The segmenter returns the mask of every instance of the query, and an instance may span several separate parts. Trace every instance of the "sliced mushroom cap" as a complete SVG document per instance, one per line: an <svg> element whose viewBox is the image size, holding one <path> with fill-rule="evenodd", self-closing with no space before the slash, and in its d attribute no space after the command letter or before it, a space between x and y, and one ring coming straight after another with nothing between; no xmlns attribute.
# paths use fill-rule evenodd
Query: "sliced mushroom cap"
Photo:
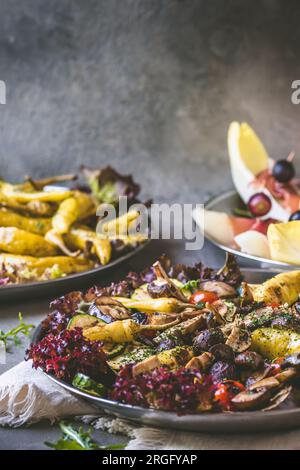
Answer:
<svg viewBox="0 0 300 470"><path fill-rule="evenodd" d="M250 346L251 344L251 336L248 331L240 327L241 326L234 325L229 336L228 337L226 341L226 344L230 346L233 350L234 352L239 353L246 351Z"/></svg>
<svg viewBox="0 0 300 470"><path fill-rule="evenodd" d="M231 401L234 406L237 410L241 410L241 411L250 409L254 409L264 405L269 398L271 393L269 389L265 388L260 388L253 390L249 390L243 391L236 395Z"/></svg>
<svg viewBox="0 0 300 470"><path fill-rule="evenodd" d="M221 322L221 323L226 322L233 322L235 315L237 311L237 308L234 303L229 301L225 301L220 299L220 300L215 301L212 305L212 307L217 317Z"/></svg>
<svg viewBox="0 0 300 470"><path fill-rule="evenodd" d="M275 375L276 381L277 379L279 383L283 383L288 381L297 375L297 370L294 368L289 368L280 372Z"/></svg>
<svg viewBox="0 0 300 470"><path fill-rule="evenodd" d="M267 407L263 408L263 411L270 411L276 408L286 400L290 395L292 390L292 386L287 386L282 389L274 396L269 400L269 404Z"/></svg>
<svg viewBox="0 0 300 470"><path fill-rule="evenodd" d="M185 366L185 368L189 368L198 370L202 372L203 372L207 371L214 361L215 360L214 355L208 352L206 352L200 355L201 356L193 357Z"/></svg>
<svg viewBox="0 0 300 470"><path fill-rule="evenodd" d="M158 261L153 264L153 269L156 276L157 280L148 285L148 291L151 296L160 297L165 293L169 296L176 298L185 303L187 299L180 289L176 285L169 277L162 265L159 261Z"/></svg>
<svg viewBox="0 0 300 470"><path fill-rule="evenodd" d="M119 302L112 298L107 296L103 296L95 299L89 308L88 313L97 317L103 319L107 322L117 320L121 320L125 319L130 318L130 311Z"/></svg>
<svg viewBox="0 0 300 470"><path fill-rule="evenodd" d="M219 297L231 297L236 296L236 290L230 285L222 281L205 281L200 283L199 288L199 289L207 291L216 293Z"/></svg>
<svg viewBox="0 0 300 470"><path fill-rule="evenodd" d="M274 377L268 377L258 381L250 385L247 390L249 391L253 391L264 388L265 389L269 390L279 386L280 384L280 382L276 379L275 375Z"/></svg>

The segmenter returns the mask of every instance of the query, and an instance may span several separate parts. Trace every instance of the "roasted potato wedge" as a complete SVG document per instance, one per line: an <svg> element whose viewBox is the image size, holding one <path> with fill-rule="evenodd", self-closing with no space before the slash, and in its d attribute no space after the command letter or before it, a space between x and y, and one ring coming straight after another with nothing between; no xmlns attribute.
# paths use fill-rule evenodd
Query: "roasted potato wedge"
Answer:
<svg viewBox="0 0 300 470"><path fill-rule="evenodd" d="M294 271L281 273L270 279L260 285L252 286L252 292L254 300L258 302L264 301L268 304L284 304L286 303L290 305L294 303L298 298L300 291L300 271Z"/></svg>

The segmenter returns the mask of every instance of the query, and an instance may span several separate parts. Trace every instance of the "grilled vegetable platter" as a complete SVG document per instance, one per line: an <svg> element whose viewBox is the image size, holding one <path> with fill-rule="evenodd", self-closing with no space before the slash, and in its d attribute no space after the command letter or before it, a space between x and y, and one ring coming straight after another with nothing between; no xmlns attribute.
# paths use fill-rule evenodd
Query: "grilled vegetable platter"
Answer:
<svg viewBox="0 0 300 470"><path fill-rule="evenodd" d="M120 174L111 167L107 167L100 170L91 170L87 168L81 168L79 175L63 175L37 180L27 177L22 184L12 184L0 179L0 290L15 285L57 280L57 279L106 266L145 243L147 239L146 235L140 234L128 235L130 227L137 221L139 214L136 210L120 213L119 200L120 196L127 196L129 204L136 202L140 189L130 176ZM115 208L116 217L101 225L101 230L98 229L99 217L96 216L97 209L104 204L112 204ZM81 177L82 184L71 182Z"/></svg>
<svg viewBox="0 0 300 470"><path fill-rule="evenodd" d="M250 284L246 282L233 256L228 254L225 265L219 270L208 269L200 263L192 267L173 264L164 256L142 273L129 273L126 279L106 287L93 287L85 293L75 291L55 300L50 304L50 312L41 324L38 333L26 354L26 360L32 360L33 368L40 368L52 378L70 390L93 400L115 412L112 406L116 404L118 412L130 418L129 410L138 410L145 417L154 412L166 413L177 425L184 416L191 420L198 416L230 418L235 415L247 416L250 412L260 416L270 414L276 409L281 410L297 403L300 369L300 271L280 273L259 284ZM187 430L193 421L188 421Z"/></svg>

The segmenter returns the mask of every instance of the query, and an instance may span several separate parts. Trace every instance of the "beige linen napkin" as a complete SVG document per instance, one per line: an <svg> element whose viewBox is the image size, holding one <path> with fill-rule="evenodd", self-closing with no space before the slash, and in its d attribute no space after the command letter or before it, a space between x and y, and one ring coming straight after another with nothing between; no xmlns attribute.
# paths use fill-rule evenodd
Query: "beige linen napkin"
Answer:
<svg viewBox="0 0 300 470"><path fill-rule="evenodd" d="M60 418L70 416L91 414L95 412L94 408L86 402L77 398L47 378L47 376L40 371L32 369L32 361L22 362L0 376L0 425L7 425L13 427L34 423L43 419L48 419L52 422Z"/></svg>
<svg viewBox="0 0 300 470"><path fill-rule="evenodd" d="M81 416L81 420L91 425L97 429L105 430L111 433L119 433L129 436L130 441L126 449L133 450L139 449L154 450L184 450L249 449L300 449L300 430L280 431L271 433L233 434L214 434L185 432L166 429L159 429L136 425L121 419L110 416L93 407L85 401L77 398L47 378L42 372L33 369L30 361L21 363L0 376L0 425L15 427L36 422L48 418L52 423L59 418Z"/></svg>

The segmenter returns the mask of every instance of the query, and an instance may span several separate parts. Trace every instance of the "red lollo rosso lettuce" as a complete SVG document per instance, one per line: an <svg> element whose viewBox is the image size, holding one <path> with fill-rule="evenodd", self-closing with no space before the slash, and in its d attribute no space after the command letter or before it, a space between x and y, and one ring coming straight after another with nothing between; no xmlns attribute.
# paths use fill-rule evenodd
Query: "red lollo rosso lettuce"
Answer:
<svg viewBox="0 0 300 470"><path fill-rule="evenodd" d="M203 376L200 372L193 369L181 368L177 370L170 370L166 368L159 368L133 377L132 372L132 365L127 365L121 369L114 385L113 391L109 394L111 399L124 403L149 408L155 408L167 411L174 411L180 414L191 413L196 412L200 404L207 404L207 410L211 409L213 394L211 380L209 376Z"/></svg>
<svg viewBox="0 0 300 470"><path fill-rule="evenodd" d="M33 368L41 367L46 372L55 375L57 378L71 381L76 373L81 372L96 380L103 379L103 374L109 374L109 368L106 361L106 356L101 347L102 343L99 341L89 341L84 338L80 328L76 328L72 330L65 330L54 336L51 332L35 345L32 345L26 352L25 360L33 359Z"/></svg>

